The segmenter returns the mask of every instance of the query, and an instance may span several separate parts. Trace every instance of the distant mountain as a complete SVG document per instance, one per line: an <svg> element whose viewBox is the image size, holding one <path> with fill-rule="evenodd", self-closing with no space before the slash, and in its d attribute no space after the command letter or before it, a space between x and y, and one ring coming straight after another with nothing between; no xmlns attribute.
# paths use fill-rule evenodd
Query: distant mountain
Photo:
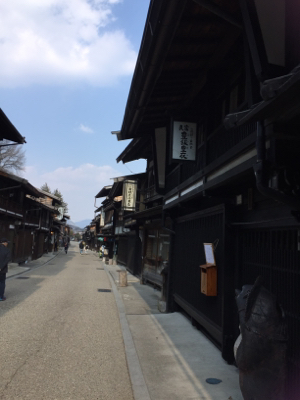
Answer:
<svg viewBox="0 0 300 400"><path fill-rule="evenodd" d="M78 226L73 222L69 220L67 223L68 226L72 228L73 232L76 233L82 231L82 230L83 229Z"/></svg>
<svg viewBox="0 0 300 400"><path fill-rule="evenodd" d="M82 229L86 227L88 225L89 225L92 220L92 217L91 219L87 219L76 222L69 221L69 224L72 225L73 225Z"/></svg>

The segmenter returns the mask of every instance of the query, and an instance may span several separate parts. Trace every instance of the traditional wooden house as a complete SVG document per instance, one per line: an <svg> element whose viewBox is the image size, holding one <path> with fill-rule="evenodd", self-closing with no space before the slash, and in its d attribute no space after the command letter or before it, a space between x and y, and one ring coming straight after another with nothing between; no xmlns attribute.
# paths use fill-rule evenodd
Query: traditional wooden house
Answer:
<svg viewBox="0 0 300 400"><path fill-rule="evenodd" d="M70 219L70 215L63 213L63 217L62 218L60 227L61 231L61 236L66 235L70 237L71 232L71 228L68 224L68 222Z"/></svg>
<svg viewBox="0 0 300 400"><path fill-rule="evenodd" d="M114 203L114 199L109 197L109 195L112 189L113 185L108 185L103 187L95 197L95 204L97 198L101 198L105 197L98 209L100 212L99 230L97 234L97 239L100 243L101 247L103 244L105 247L105 255L111 260L113 259L114 251L114 244L115 240L114 231L114 222L115 212Z"/></svg>
<svg viewBox="0 0 300 400"><path fill-rule="evenodd" d="M44 191L40 189L37 190L41 193L39 198L32 198L37 203L38 203L41 209L41 213L40 218L42 227L40 229L40 234L38 250L35 250L41 255L43 251L46 252L53 252L56 247L58 246L60 237L65 234L66 221L69 217L64 214L64 209L61 200L56 196L50 193ZM57 243L57 246L54 244Z"/></svg>
<svg viewBox="0 0 300 400"><path fill-rule="evenodd" d="M32 251L35 241L33 234L34 231L39 228L39 221L40 208L28 200L28 196L35 196L39 195L38 190L30 184L27 180L4 171L0 169L0 225L1 237L7 237L10 242L9 245L12 255L12 262L20 262L33 257Z"/></svg>
<svg viewBox="0 0 300 400"><path fill-rule="evenodd" d="M117 196L118 202L117 214L115 220L115 252L117 256L118 263L123 264L132 273L139 276L141 272L141 259L142 239L137 221L135 218L136 213L144 209L142 190L145 178L145 173L139 173L141 174L136 174L114 178L114 184L109 196Z"/></svg>
<svg viewBox="0 0 300 400"><path fill-rule="evenodd" d="M100 191L95 197L95 204L94 202L95 207L97 207L95 211L96 231L97 241L99 244L99 249L104 243L104 234L102 230L105 225L105 213L103 209L103 204L99 205L101 206L96 206L97 198L100 198L107 197L112 187L112 185L107 185L109 186L104 186Z"/></svg>
<svg viewBox="0 0 300 400"><path fill-rule="evenodd" d="M95 230L94 235L95 235L94 244L94 250L99 252L101 244L100 235L100 229L101 217L101 213L99 213L96 209L95 214L93 221L95 226Z"/></svg>
<svg viewBox="0 0 300 400"><path fill-rule="evenodd" d="M98 244L96 230L96 222L94 218L89 225L90 238L89 243L89 248L95 250L99 249L98 248Z"/></svg>
<svg viewBox="0 0 300 400"><path fill-rule="evenodd" d="M29 259L35 259L40 257L44 252L53 251L55 242L65 229L66 221L69 217L64 215L60 199L55 196L34 187L27 180L0 169L0 201L1 207L0 212L2 215L0 221L2 236L7 236L11 241L12 258L14 262L23 262ZM25 139L12 124L0 108L0 140L7 140L11 142L0 143L0 147L26 143Z"/></svg>
<svg viewBox="0 0 300 400"><path fill-rule="evenodd" d="M298 137L300 86L299 15L300 7L294 0L281 0L258 2L254 0L209 1L205 0L151 0L140 50L118 139L134 139L118 159L125 162L144 157L148 160L147 171L154 170L154 195L160 195L161 215L161 227L168 217L171 242L169 262L167 306L169 311L182 310L203 330L220 349L225 360L233 362L233 344L238 334L238 323L234 289L246 284L253 284L259 274L264 277L266 287L277 296L286 312L289 333L288 354L289 362L288 399L297 399L295 386L299 378L300 341L300 324L298 307L299 277L299 176ZM208 277L206 268L199 268L212 262L218 274L213 296L202 290L201 285Z"/></svg>
<svg viewBox="0 0 300 400"><path fill-rule="evenodd" d="M125 265L128 270L135 274L139 274L141 269L141 241L139 231L139 227L134 218L137 211L141 210L144 206L140 198L141 190L141 186L145 178L145 173L131 175L113 178L114 182L113 186L105 186L96 196L96 198L106 197L101 206L101 213L104 223L101 229L101 235L99 238L108 249L110 259L114 258L119 263Z"/></svg>
<svg viewBox="0 0 300 400"><path fill-rule="evenodd" d="M130 213L124 215L124 226L134 226L142 242L142 247L139 251L138 257L141 261L139 264L139 270L134 272L139 274L142 282L148 282L162 288L163 280L162 270L168 266L169 258L170 232L171 222L169 218L163 214L163 194L157 188L155 184L154 159L152 149L152 144L149 136L140 138L135 138L117 158L117 162L121 161L124 163L143 158L147 160L146 173L142 175L141 182L138 189L138 194L140 201L140 206Z"/></svg>
<svg viewBox="0 0 300 400"><path fill-rule="evenodd" d="M12 254L12 262L23 262L29 259L36 259L46 252L52 251L51 238L51 233L54 217L59 214L57 208L47 203L44 193L31 185L28 181L24 179L1 170L0 173L0 184L1 188L0 203L0 212L2 216L0 220L1 230L3 237L9 237Z"/></svg>

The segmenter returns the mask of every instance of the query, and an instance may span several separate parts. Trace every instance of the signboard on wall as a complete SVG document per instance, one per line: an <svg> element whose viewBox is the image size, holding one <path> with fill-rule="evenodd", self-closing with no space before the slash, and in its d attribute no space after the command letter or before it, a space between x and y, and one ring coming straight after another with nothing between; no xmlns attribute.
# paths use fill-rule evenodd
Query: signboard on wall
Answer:
<svg viewBox="0 0 300 400"><path fill-rule="evenodd" d="M204 243L204 247L206 262L208 264L213 265L215 266L216 264L214 252L214 247L212 243Z"/></svg>
<svg viewBox="0 0 300 400"><path fill-rule="evenodd" d="M56 218L59 220L62 220L63 218L64 211L64 207L58 207L58 209L57 209L59 213Z"/></svg>
<svg viewBox="0 0 300 400"><path fill-rule="evenodd" d="M196 142L197 124L193 122L173 121L172 142L172 160L189 161L196 161Z"/></svg>
<svg viewBox="0 0 300 400"><path fill-rule="evenodd" d="M105 213L106 212L102 211L100 217L100 227L103 227L105 224Z"/></svg>
<svg viewBox="0 0 300 400"><path fill-rule="evenodd" d="M137 181L131 180L125 180L123 183L123 187L122 206L122 210L125 211L135 211L136 207L137 187Z"/></svg>

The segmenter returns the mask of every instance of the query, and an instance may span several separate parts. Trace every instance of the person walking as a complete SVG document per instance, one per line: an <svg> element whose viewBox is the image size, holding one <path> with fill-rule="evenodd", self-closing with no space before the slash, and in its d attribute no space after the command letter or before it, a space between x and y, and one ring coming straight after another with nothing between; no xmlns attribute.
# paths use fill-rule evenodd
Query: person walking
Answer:
<svg viewBox="0 0 300 400"><path fill-rule="evenodd" d="M80 253L82 256L84 246L83 243L83 242L82 240L79 244Z"/></svg>
<svg viewBox="0 0 300 400"><path fill-rule="evenodd" d="M8 270L8 263L11 259L11 255L9 250L7 247L9 242L6 238L2 238L0 241L0 301L5 301L6 297L4 296L6 281L6 274Z"/></svg>
<svg viewBox="0 0 300 400"><path fill-rule="evenodd" d="M70 237L68 235L64 235L63 240L63 242L66 255L67 254L70 240Z"/></svg>

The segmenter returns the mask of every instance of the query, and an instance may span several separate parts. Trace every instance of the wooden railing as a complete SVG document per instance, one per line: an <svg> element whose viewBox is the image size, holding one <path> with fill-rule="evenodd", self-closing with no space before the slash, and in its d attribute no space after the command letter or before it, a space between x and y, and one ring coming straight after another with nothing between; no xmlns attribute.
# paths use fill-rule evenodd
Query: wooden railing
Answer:
<svg viewBox="0 0 300 400"><path fill-rule="evenodd" d="M7 198L0 196L0 207L1 209L6 211L11 212L18 214L23 215L23 213L22 206Z"/></svg>
<svg viewBox="0 0 300 400"><path fill-rule="evenodd" d="M233 148L241 143L256 131L256 123L251 123L246 125L228 130L222 125L212 133L197 151L197 159L193 162L187 162L175 167L166 177L166 188L167 192L172 190L192 176L207 167Z"/></svg>
<svg viewBox="0 0 300 400"><path fill-rule="evenodd" d="M152 186L148 188L147 188L143 191L144 199L145 202L150 201L153 197L157 195L156 190L155 192L155 187L154 185Z"/></svg>
<svg viewBox="0 0 300 400"><path fill-rule="evenodd" d="M39 225L39 218L38 216L34 216L30 215L27 214L25 218L26 218L25 221L25 223Z"/></svg>
<svg viewBox="0 0 300 400"><path fill-rule="evenodd" d="M222 155L241 142L256 131L256 122L242 126L228 130L227 130L222 126L218 129L211 135L209 137L207 141L207 165L219 158Z"/></svg>

